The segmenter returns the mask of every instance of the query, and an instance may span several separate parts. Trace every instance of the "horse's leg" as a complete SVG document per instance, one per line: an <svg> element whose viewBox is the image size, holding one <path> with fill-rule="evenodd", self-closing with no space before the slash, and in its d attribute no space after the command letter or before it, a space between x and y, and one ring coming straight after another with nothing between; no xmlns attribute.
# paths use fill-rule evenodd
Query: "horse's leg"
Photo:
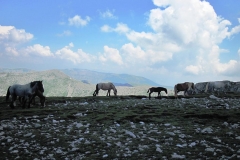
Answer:
<svg viewBox="0 0 240 160"><path fill-rule="evenodd" d="M10 106L13 110L15 108L14 104L16 100L17 97L14 95L12 95L12 100L10 104Z"/></svg>
<svg viewBox="0 0 240 160"><path fill-rule="evenodd" d="M96 96L96 89L93 94L93 96Z"/></svg>
<svg viewBox="0 0 240 160"><path fill-rule="evenodd" d="M106 96L110 96L110 89L109 91L108 89L107 94Z"/></svg>
<svg viewBox="0 0 240 160"><path fill-rule="evenodd" d="M35 93L32 97L32 104L36 105L35 104L35 98L36 96Z"/></svg>
<svg viewBox="0 0 240 160"><path fill-rule="evenodd" d="M161 97L162 99L161 92L162 91L158 92L158 97Z"/></svg>
<svg viewBox="0 0 240 160"><path fill-rule="evenodd" d="M152 92L150 90L149 95L149 99L151 99L151 94Z"/></svg>
<svg viewBox="0 0 240 160"><path fill-rule="evenodd" d="M21 97L21 103L20 103L23 109L24 108L25 108L26 101L27 101L25 96L23 97Z"/></svg>

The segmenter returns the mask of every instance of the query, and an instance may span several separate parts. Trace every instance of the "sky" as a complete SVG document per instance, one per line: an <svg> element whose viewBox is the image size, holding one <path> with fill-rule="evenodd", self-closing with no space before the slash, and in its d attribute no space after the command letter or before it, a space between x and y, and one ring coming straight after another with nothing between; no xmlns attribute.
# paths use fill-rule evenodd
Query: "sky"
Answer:
<svg viewBox="0 0 240 160"><path fill-rule="evenodd" d="M136 0L103 0L99 1L91 0L69 0L47 1L49 0L33 1L28 0L22 1L12 0L8 1L0 0L0 68L25 68L39 71L53 69L67 69L76 68L108 73L128 74L145 77L159 84L172 86L177 83L188 82L192 82L196 83L200 82L222 80L240 81L240 1L236 0L208 0L204 1L196 0L146 0L142 1Z"/></svg>

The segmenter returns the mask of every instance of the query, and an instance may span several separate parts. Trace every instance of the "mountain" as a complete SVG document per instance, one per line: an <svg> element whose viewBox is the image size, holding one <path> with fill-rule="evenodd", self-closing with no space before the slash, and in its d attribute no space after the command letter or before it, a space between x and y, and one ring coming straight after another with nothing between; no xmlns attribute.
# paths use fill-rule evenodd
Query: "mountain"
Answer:
<svg viewBox="0 0 240 160"><path fill-rule="evenodd" d="M0 68L0 72L13 73L21 73L34 72L34 70L27 69L23 68L12 69L4 68Z"/></svg>
<svg viewBox="0 0 240 160"><path fill-rule="evenodd" d="M89 83L96 84L102 82L112 82L118 86L141 86L145 85L154 86L158 86L160 85L148 79L143 77L125 74L104 73L100 72L92 71L84 69L63 69L65 70L60 70L62 71L67 75L77 80L83 81L87 81Z"/></svg>
<svg viewBox="0 0 240 160"><path fill-rule="evenodd" d="M63 96L67 97L74 96L78 96L91 95L95 88L95 85L93 85L87 84L77 80L75 80L58 70L47 70L49 71L29 72L24 73L14 72L0 72L0 96L2 96L6 95L7 89L10 86L14 84L26 84L32 82L30 81L43 80L44 87L45 91L44 90L44 95L49 96Z"/></svg>

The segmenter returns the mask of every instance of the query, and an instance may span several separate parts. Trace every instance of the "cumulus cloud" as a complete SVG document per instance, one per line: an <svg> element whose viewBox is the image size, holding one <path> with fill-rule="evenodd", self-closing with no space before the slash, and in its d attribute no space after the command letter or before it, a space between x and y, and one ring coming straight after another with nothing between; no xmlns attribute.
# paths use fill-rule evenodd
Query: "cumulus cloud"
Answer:
<svg viewBox="0 0 240 160"><path fill-rule="evenodd" d="M107 46L104 46L104 53L99 56L99 60L104 63L107 62L111 62L115 63L119 65L122 65L123 63L122 58L118 50L114 48L111 48Z"/></svg>
<svg viewBox="0 0 240 160"><path fill-rule="evenodd" d="M95 57L89 54L85 53L82 49L78 49L77 52L74 52L71 48L75 46L73 45L75 44L71 43L67 46L66 46L63 48L57 51L56 51L55 55L58 57L62 59L65 59L71 61L75 64L86 62L90 62L94 60Z"/></svg>
<svg viewBox="0 0 240 160"><path fill-rule="evenodd" d="M81 18L81 16L77 15L76 15L73 17L68 19L69 24L70 26L74 26L78 27L81 26L85 26L90 22L91 18L88 16L87 15L85 19Z"/></svg>
<svg viewBox="0 0 240 160"><path fill-rule="evenodd" d="M6 44L4 45L8 45L10 43L23 43L28 41L32 39L33 37L33 35L29 33L28 33L23 29L17 29L13 26L1 26L0 24L0 42Z"/></svg>
<svg viewBox="0 0 240 160"><path fill-rule="evenodd" d="M18 56L19 54L18 44L19 45L29 41L33 38L33 35L31 33L27 33L24 29L17 29L13 26L1 26L0 24L0 50L1 54L4 54L10 56Z"/></svg>
<svg viewBox="0 0 240 160"><path fill-rule="evenodd" d="M51 51L49 46L45 46L45 47L39 44L34 44L36 45L26 47L23 51L22 50L23 54L29 55L33 54L32 55L44 56L43 57L53 56L53 53Z"/></svg>
<svg viewBox="0 0 240 160"><path fill-rule="evenodd" d="M217 46L226 38L228 38L240 32L240 25L234 27L230 30L231 22L218 16L209 2L196 0L186 1L181 0L177 1L171 0L154 0L153 3L160 8L150 10L149 18L147 24L152 28L154 32L150 33L141 32L131 33L127 35L130 40L135 42L141 46L145 45L160 51L169 52L173 57L175 53L189 52L192 51L196 58L191 62L185 60L185 63L190 63L185 66L185 71L196 75L203 74L210 72L218 74L223 74L235 68L238 61L234 60L224 63L222 63L219 57L222 50ZM170 55L168 59L172 59ZM169 55L167 54L163 55L164 56ZM184 63L179 61L178 63Z"/></svg>

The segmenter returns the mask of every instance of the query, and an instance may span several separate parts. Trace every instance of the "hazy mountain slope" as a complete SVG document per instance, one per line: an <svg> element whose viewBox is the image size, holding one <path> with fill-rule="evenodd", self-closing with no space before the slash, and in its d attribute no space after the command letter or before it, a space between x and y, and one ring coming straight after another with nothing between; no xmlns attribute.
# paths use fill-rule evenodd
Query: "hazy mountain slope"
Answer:
<svg viewBox="0 0 240 160"><path fill-rule="evenodd" d="M91 83L94 84L101 82L107 82L111 81L111 82L124 84L127 83L133 86L140 86L145 85L154 86L158 86L160 85L148 79L143 77L130 75L126 74L120 74L108 73L104 73L93 71L81 69L64 69L63 72L69 76L75 78L73 79L82 80L86 80Z"/></svg>
<svg viewBox="0 0 240 160"><path fill-rule="evenodd" d="M0 68L0 72L13 73L21 73L34 72L34 70L22 68L11 69L5 68Z"/></svg>
<svg viewBox="0 0 240 160"><path fill-rule="evenodd" d="M36 72L20 73L0 73L0 95L6 95L7 89L10 85L17 84L24 84L37 80L43 80L43 82L45 90L44 95L49 96L78 96L84 94L88 94L92 93L95 87L94 85L89 85L73 79L66 75L62 72L58 70L49 70L47 71Z"/></svg>

